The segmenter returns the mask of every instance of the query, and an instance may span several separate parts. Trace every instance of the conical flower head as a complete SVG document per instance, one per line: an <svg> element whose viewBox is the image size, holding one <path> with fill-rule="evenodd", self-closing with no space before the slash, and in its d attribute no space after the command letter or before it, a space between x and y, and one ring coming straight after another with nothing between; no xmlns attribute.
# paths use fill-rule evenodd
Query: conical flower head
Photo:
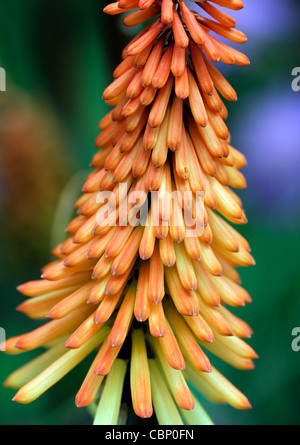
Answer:
<svg viewBox="0 0 300 445"><path fill-rule="evenodd" d="M215 403L228 403L238 409L250 408L248 400L211 365L207 351L239 369L252 369L256 353L241 339L251 337L251 328L229 311L228 306L244 306L252 300L242 287L236 267L254 265L249 244L230 223L243 225L247 221L241 201L232 188L245 188L246 182L239 170L246 165L245 157L231 145L229 131L226 125L227 110L222 98L233 101L237 99L235 91L212 63L221 61L228 64L246 65L250 62L246 56L217 39L219 35L239 44L246 41L245 35L235 29L236 22L218 6L236 10L244 7L240 0L195 1L195 12L182 0L119 0L103 9L111 15L133 10L124 20L125 25L134 26L151 21L123 50L123 60L114 72L114 80L104 92L103 99L114 108L100 122L101 131L96 142L97 152L92 161L93 171L87 179L77 203L78 215L67 228L69 238L53 250L56 260L43 269L42 280L21 285L18 289L29 298L18 309L36 320L46 316L52 320L30 333L7 341L7 352L16 353L44 346L48 349L42 356L9 377L6 384L20 389L14 400L28 404L41 395L95 349L97 354L76 397L77 407L88 406L101 393L95 424L117 423L127 369L130 380L133 410L142 418L152 417L153 411L161 424L212 424L193 392L191 384Z"/></svg>

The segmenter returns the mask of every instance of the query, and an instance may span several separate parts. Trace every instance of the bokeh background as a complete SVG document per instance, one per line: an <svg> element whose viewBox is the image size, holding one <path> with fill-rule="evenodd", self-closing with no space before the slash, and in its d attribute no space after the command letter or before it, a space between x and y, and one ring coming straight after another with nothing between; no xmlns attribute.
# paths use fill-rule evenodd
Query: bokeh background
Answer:
<svg viewBox="0 0 300 445"><path fill-rule="evenodd" d="M7 92L0 94L0 209L1 213L0 300L0 324L10 336L30 330L38 325L13 309L23 300L15 289L18 284L38 277L42 266L50 260L50 249L63 239L65 228L73 212L73 204L80 191L93 154L98 122L108 108L101 100L102 92L110 81L113 69L120 60L121 51L134 31L123 29L120 18L103 16L102 7L109 2L98 0L0 0L0 64L7 72ZM249 68L225 67L221 68L238 92L240 102L228 105L230 114L229 123L234 145L248 156L249 165L245 170L249 188L242 195L249 222L241 231L250 240L257 263L255 268L242 271L243 283L253 296L253 304L237 312L253 326L256 335L250 341L260 356L254 371L244 373L218 361L214 361L223 373L248 396L253 405L253 410L244 412L203 402L214 421L220 424L299 424L300 416L300 352L292 352L292 329L300 325L299 255L300 247L300 93L292 91L292 68L300 66L300 0L245 0L245 9L237 13L238 27L248 35L249 40L242 50L253 60ZM12 390L0 388L0 424L88 424L92 422L88 411L75 409L74 396L87 369L83 364L31 406L22 406L12 403ZM35 354L10 357L0 353L0 381Z"/></svg>

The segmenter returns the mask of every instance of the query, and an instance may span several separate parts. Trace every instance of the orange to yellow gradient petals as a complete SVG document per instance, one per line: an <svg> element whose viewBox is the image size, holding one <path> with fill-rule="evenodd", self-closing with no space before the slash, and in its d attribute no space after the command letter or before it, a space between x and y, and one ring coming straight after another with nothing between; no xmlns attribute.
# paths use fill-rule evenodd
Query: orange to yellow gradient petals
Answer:
<svg viewBox="0 0 300 445"><path fill-rule="evenodd" d="M103 99L113 108L100 122L100 133L96 141L97 151L92 161L93 172L88 176L76 205L79 214L67 227L68 238L53 250L56 260L44 267L41 280L20 285L19 291L28 298L17 309L33 319L50 319L47 323L31 332L6 341L6 353L16 354L42 347L46 352L8 377L4 385L19 390L13 400L22 403L31 403L92 353L91 366L76 396L76 406L83 407L99 401L94 424L117 424L123 399L142 418L149 418L155 413L158 423L166 425L195 424L213 424L194 393L195 389L212 402L229 404L238 410L251 408L248 399L212 366L211 359L214 355L240 370L250 370L257 355L243 339L252 337L249 325L230 312L230 307L245 306L252 299L242 287L237 267L255 265L249 244L232 225L246 224L247 220L241 201L233 189L245 188L246 182L240 170L247 164L244 156L231 145L231 136L226 124L227 108L223 100L236 101L238 95L216 67L215 62L245 66L250 63L246 56L224 43L224 39L237 43L246 43L246 36L235 28L237 22L223 9L238 10L244 6L241 0L225 0L193 1L193 10L182 0L120 0L106 6L103 11L113 16L125 12L124 25L131 27L148 23L123 50L121 63L114 71L114 81L104 90ZM148 206L144 219L147 223L122 224L142 212L146 201ZM185 214L190 215L201 230L191 233ZM130 385L131 400L124 399L124 385ZM138 202L131 201L130 195L135 192L145 197ZM99 192L109 192L108 204L99 199ZM169 206L164 197L166 192L176 193ZM201 203L197 200L198 192L202 198Z"/></svg>

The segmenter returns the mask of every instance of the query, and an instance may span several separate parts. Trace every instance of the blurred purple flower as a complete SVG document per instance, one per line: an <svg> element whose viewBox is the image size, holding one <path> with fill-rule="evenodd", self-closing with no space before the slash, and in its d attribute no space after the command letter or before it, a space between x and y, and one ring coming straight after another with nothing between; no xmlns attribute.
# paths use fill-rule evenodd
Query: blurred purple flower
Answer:
<svg viewBox="0 0 300 445"><path fill-rule="evenodd" d="M239 104L245 108L241 111L242 119L236 117L233 121L233 144L245 154L248 160L248 167L245 171L249 187L245 197L245 206L258 212L259 218L272 219L281 223L286 221L294 216L300 216L299 204L300 200L300 174L299 170L300 158L299 94L290 89L287 93L287 85L283 83L275 85L263 93L259 91L254 95L245 95Z"/></svg>
<svg viewBox="0 0 300 445"><path fill-rule="evenodd" d="M261 43L267 45L273 42L275 43L287 41L299 27L299 0L244 0L245 8L239 11L234 11L219 7L217 7L235 18L237 25L237 29L245 33L248 38L248 42L242 45L230 42L230 46L231 46L246 54L248 57L253 58L254 53L259 52ZM193 10L198 11L205 16L209 17L201 8L191 1L187 0L185 1ZM225 72L231 71L233 66L224 66ZM220 40L228 45L229 41L221 37Z"/></svg>
<svg viewBox="0 0 300 445"><path fill-rule="evenodd" d="M244 0L245 8L239 11L234 11L219 7L217 7L235 18L237 22L237 28L245 33L251 41L250 43L253 44L258 40L264 39L264 41L277 40L281 40L294 32L298 25L298 20L299 4L298 0L249 0ZM200 12L205 15L204 11L194 3L192 1L186 0L186 3L193 9Z"/></svg>

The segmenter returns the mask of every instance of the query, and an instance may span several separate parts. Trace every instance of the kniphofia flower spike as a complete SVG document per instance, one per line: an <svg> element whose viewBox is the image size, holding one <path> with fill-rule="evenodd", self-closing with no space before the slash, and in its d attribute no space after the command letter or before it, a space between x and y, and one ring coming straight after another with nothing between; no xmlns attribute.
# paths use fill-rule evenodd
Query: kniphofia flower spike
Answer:
<svg viewBox="0 0 300 445"><path fill-rule="evenodd" d="M102 97L113 108L100 122L100 133L96 142L97 151L92 161L93 171L88 177L76 205L79 214L67 227L68 238L53 250L56 260L44 267L41 280L27 283L19 287L20 292L29 298L17 309L34 319L50 318L49 322L34 331L8 340L6 344L7 352L13 354L44 347L42 355L10 376L5 385L19 390L13 400L22 403L33 402L90 354L94 352L90 368L76 396L77 407L85 407L101 397L95 419L95 424L117 424L124 384L130 384L133 408L138 417L147 418L155 414L159 423L170 425L212 423L196 396L195 389L215 403L227 403L238 409L251 408L248 399L213 367L209 357L215 355L235 367L244 370L252 369L256 353L242 338L249 338L252 332L248 324L230 312L229 307L244 306L252 300L246 290L242 288L237 267L254 265L249 244L230 223L238 225L247 223L242 203L233 189L246 187L245 178L239 170L247 164L244 156L231 145L231 136L226 124L227 110L223 100L237 101L236 92L215 66L215 62L245 66L250 63L247 57L223 42L223 38L236 43L246 42L245 34L235 29L235 20L223 9L238 10L244 6L241 0L195 1L192 10L183 0L120 0L105 7L104 12L112 15L128 12L123 23L131 27L148 23L124 49L121 62L114 72L114 79ZM191 232L185 215L189 216L200 231ZM109 192L107 200L99 200L99 192ZM164 197L175 192L170 205ZM135 191L141 198L137 201L130 199ZM132 225L133 215L140 217Z"/></svg>

